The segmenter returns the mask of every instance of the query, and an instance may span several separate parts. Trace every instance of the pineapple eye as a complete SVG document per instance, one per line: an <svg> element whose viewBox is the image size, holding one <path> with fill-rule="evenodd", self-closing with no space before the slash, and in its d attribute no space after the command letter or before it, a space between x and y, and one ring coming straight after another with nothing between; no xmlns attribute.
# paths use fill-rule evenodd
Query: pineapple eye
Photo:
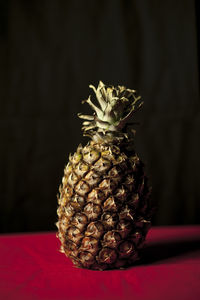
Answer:
<svg viewBox="0 0 200 300"><path fill-rule="evenodd" d="M66 208L65 206L65 211L66 217L70 218L72 215L73 217L74 211L73 207L69 204L67 204Z"/></svg>
<svg viewBox="0 0 200 300"><path fill-rule="evenodd" d="M66 196L66 193L64 196L59 198L59 204L63 206L64 206L69 202L69 198L70 197Z"/></svg>
<svg viewBox="0 0 200 300"><path fill-rule="evenodd" d="M81 207L83 205L85 201L84 198L85 197L82 197L76 194L72 199L71 197L71 201L74 203L78 203Z"/></svg>
<svg viewBox="0 0 200 300"><path fill-rule="evenodd" d="M77 227L75 228L77 228L81 231L83 230L88 221L86 215L81 213L77 213L74 217L71 223L73 223L71 224Z"/></svg>
<svg viewBox="0 0 200 300"><path fill-rule="evenodd" d="M120 256L122 257L126 257L131 255L132 253L133 255L134 247L134 246L132 242L130 241L126 241L122 243L119 247Z"/></svg>
<svg viewBox="0 0 200 300"><path fill-rule="evenodd" d="M106 196L106 197L111 194L112 194L117 185L117 182L110 179L104 179L99 185L99 186L104 192Z"/></svg>
<svg viewBox="0 0 200 300"><path fill-rule="evenodd" d="M119 168L116 166L114 167L110 170L108 174L109 174L109 177L119 177L121 172L120 173L120 168Z"/></svg>
<svg viewBox="0 0 200 300"><path fill-rule="evenodd" d="M68 181L69 185L73 186L72 187L77 183L78 179L78 177L73 173L71 173L68 178Z"/></svg>
<svg viewBox="0 0 200 300"><path fill-rule="evenodd" d="M121 220L118 224L118 230L121 231L129 230L130 231L132 226L130 221L126 220Z"/></svg>
<svg viewBox="0 0 200 300"><path fill-rule="evenodd" d="M131 238L131 242L132 240L134 244L138 246L142 241L143 240L142 236L142 232L140 231L139 231L135 232L135 233L131 235L130 240Z"/></svg>
<svg viewBox="0 0 200 300"><path fill-rule="evenodd" d="M133 226L132 225L130 221L126 220L121 220L118 224L117 228L119 233L120 233L121 237L124 238L128 236L128 235L131 231Z"/></svg>
<svg viewBox="0 0 200 300"><path fill-rule="evenodd" d="M65 209L63 206L59 206L57 209L57 213L59 216L60 218L63 214Z"/></svg>
<svg viewBox="0 0 200 300"><path fill-rule="evenodd" d="M74 217L76 218L78 223L82 223L86 224L87 222L87 217L83 214L78 214Z"/></svg>
<svg viewBox="0 0 200 300"><path fill-rule="evenodd" d="M64 170L64 174L67 175L68 175L72 172L72 168L73 169L71 164L69 163L68 163Z"/></svg>
<svg viewBox="0 0 200 300"><path fill-rule="evenodd" d="M76 153L71 157L70 161L71 159L71 163L75 165L79 163L78 162L82 159L82 154L80 153Z"/></svg>
<svg viewBox="0 0 200 300"><path fill-rule="evenodd" d="M117 255L114 249L112 249L105 247L107 248L103 248L100 252L98 258L99 262L102 263L110 264L114 263L117 258Z"/></svg>
<svg viewBox="0 0 200 300"><path fill-rule="evenodd" d="M92 222L89 224L85 233L86 236L91 236L96 238L100 238L104 232L104 228L101 222L97 221L96 222Z"/></svg>
<svg viewBox="0 0 200 300"><path fill-rule="evenodd" d="M122 209L119 215L120 219L124 219L132 221L130 220L134 220L134 211L131 209L126 205L126 207L124 207L123 211Z"/></svg>
<svg viewBox="0 0 200 300"><path fill-rule="evenodd" d="M84 267L88 268L95 262L94 257L92 254L86 251L84 251L79 254L79 258L81 262L81 263Z"/></svg>
<svg viewBox="0 0 200 300"><path fill-rule="evenodd" d="M94 220L97 219L101 212L101 210L100 206L93 203L89 203L85 206L84 211L85 213L90 220Z"/></svg>
<svg viewBox="0 0 200 300"><path fill-rule="evenodd" d="M64 217L63 217L58 224L59 228L64 231L65 231L65 230L68 225L68 219Z"/></svg>
<svg viewBox="0 0 200 300"><path fill-rule="evenodd" d="M108 231L104 236L102 244L107 247L112 248L116 248L121 240L121 236L116 232L112 231Z"/></svg>
<svg viewBox="0 0 200 300"><path fill-rule="evenodd" d="M86 172L89 168L88 165L84 164L85 163L81 163L79 166L79 170L84 171Z"/></svg>
<svg viewBox="0 0 200 300"><path fill-rule="evenodd" d="M93 167L96 171L101 172L103 172L107 171L110 167L111 166L111 162L101 157L94 165Z"/></svg>
<svg viewBox="0 0 200 300"><path fill-rule="evenodd" d="M62 178L62 182L63 186L66 186L67 182L67 176L65 176Z"/></svg>
<svg viewBox="0 0 200 300"><path fill-rule="evenodd" d="M83 154L83 157L84 161L90 164L94 163L95 161L99 159L100 155L100 153L95 150L90 150L90 151Z"/></svg>
<svg viewBox="0 0 200 300"><path fill-rule="evenodd" d="M86 164L82 162L80 162L75 169L75 171L77 175L82 177L83 176L86 174L89 169L89 166Z"/></svg>
<svg viewBox="0 0 200 300"><path fill-rule="evenodd" d="M126 177L126 181L125 182L127 185L132 184L134 183L135 179L134 180L133 176L129 175Z"/></svg>
<svg viewBox="0 0 200 300"><path fill-rule="evenodd" d="M95 185L101 180L100 176L92 171L91 171L85 176L84 180L85 179L90 186L94 186Z"/></svg>
<svg viewBox="0 0 200 300"><path fill-rule="evenodd" d="M87 237L83 238L81 245L81 250L90 252L91 253L94 255L98 252L99 249L98 244L98 240L92 237Z"/></svg>
<svg viewBox="0 0 200 300"><path fill-rule="evenodd" d="M126 201L127 195L127 193L123 186L122 187L122 188L117 189L115 196L119 201L122 201L120 202Z"/></svg>
<svg viewBox="0 0 200 300"><path fill-rule="evenodd" d="M81 232L74 226L72 227L70 227L68 231L68 236L70 237L74 237Z"/></svg>
<svg viewBox="0 0 200 300"><path fill-rule="evenodd" d="M80 196L84 196L85 194L89 192L90 188L89 187L85 182L81 180L82 181L79 181L75 188L76 193L80 195Z"/></svg>
<svg viewBox="0 0 200 300"><path fill-rule="evenodd" d="M128 175L126 178L125 182L124 183L124 184L130 193L131 192L135 189L135 180L133 176L132 175Z"/></svg>
<svg viewBox="0 0 200 300"><path fill-rule="evenodd" d="M73 193L73 189L69 186L67 186L64 190L64 194L66 198L70 198L71 197Z"/></svg>
<svg viewBox="0 0 200 300"><path fill-rule="evenodd" d="M96 204L101 204L102 202L103 200L104 202L105 197L104 193L98 188L96 188L92 190L88 195L87 201L90 202L92 202Z"/></svg>
<svg viewBox="0 0 200 300"><path fill-rule="evenodd" d="M132 204L136 209L138 207L139 203L139 195L137 194L133 194L131 200L130 199L130 204Z"/></svg>
<svg viewBox="0 0 200 300"><path fill-rule="evenodd" d="M112 211L116 212L117 210L117 206L115 200L113 196L110 196L104 203L104 210L111 211Z"/></svg>
<svg viewBox="0 0 200 300"><path fill-rule="evenodd" d="M107 229L111 229L114 228L114 227L116 224L118 220L117 214L105 213L102 216L102 220L104 225Z"/></svg>
<svg viewBox="0 0 200 300"><path fill-rule="evenodd" d="M104 150L106 151L102 151L101 155L105 157L108 157L110 153L110 151L108 150Z"/></svg>
<svg viewBox="0 0 200 300"><path fill-rule="evenodd" d="M76 244L69 240L69 242L68 240L65 246L67 250L71 250L72 251L76 250L77 246Z"/></svg>

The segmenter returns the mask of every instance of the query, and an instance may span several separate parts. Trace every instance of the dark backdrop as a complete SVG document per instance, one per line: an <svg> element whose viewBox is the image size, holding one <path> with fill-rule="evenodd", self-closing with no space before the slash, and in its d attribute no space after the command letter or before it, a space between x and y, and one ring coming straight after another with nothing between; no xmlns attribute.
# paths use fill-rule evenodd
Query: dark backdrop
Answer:
<svg viewBox="0 0 200 300"><path fill-rule="evenodd" d="M55 229L57 201L56 196L63 172L69 153L74 151L80 142L84 144L87 140L82 137L80 129L81 121L76 117L77 112L86 112L89 108L80 104L91 92L87 86L91 83L97 85L99 78L108 84L118 84L137 89L145 101L144 109L135 116L142 124L137 129L135 148L144 162L153 187L153 200L158 203L158 209L153 221L155 225L199 223L200 175L199 177L200 161L200 113L198 81L197 32L195 4L192 0L167 1L153 0L122 1L116 0L87 1L63 0L20 0L16 1L6 0L0 2L1 17L0 42L0 86L0 158L0 232L44 230Z"/></svg>

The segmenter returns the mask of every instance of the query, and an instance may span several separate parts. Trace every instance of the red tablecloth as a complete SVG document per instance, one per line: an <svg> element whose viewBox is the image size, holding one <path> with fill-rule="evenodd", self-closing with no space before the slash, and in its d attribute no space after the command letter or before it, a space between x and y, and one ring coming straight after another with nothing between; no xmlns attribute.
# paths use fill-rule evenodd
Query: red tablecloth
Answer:
<svg viewBox="0 0 200 300"><path fill-rule="evenodd" d="M186 227L162 227L152 228L148 235L146 247L143 260L135 266L126 270L104 271L92 271L73 267L69 259L59 252L59 242L53 233L20 234L6 235L0 235L0 300L10 299L14 300L61 299L77 300L88 299L105 299L126 300L130 299L151 300L164 299L175 300L195 300L200 299L200 226L188 226Z"/></svg>

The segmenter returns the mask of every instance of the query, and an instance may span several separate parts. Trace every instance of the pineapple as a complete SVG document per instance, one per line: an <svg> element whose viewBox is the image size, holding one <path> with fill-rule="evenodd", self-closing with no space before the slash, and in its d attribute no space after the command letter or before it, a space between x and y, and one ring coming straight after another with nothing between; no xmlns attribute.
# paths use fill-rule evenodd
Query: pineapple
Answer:
<svg viewBox="0 0 200 300"><path fill-rule="evenodd" d="M61 252L65 253L77 267L99 270L123 268L129 266L139 259L140 253L144 243L146 235L151 225L151 217L150 190L147 183L147 178L144 172L144 166L134 150L133 143L134 131L128 130L127 122L143 103L135 90L128 89L123 86L106 86L100 81L98 87L90 86L95 92L98 103L96 106L91 100L91 95L86 101L94 111L93 115L87 115L79 114L79 117L85 120L82 127L84 135L90 136L90 140L86 146L79 145L75 153L69 156L69 161L64 170L64 175L62 179L62 184L59 189L58 202L58 220L56 224L58 228L57 235L61 243Z"/></svg>

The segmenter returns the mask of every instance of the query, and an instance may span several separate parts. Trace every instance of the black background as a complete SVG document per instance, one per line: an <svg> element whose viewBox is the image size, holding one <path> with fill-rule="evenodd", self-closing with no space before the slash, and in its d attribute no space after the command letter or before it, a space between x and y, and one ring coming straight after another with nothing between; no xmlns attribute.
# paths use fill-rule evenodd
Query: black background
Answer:
<svg viewBox="0 0 200 300"><path fill-rule="evenodd" d="M85 144L88 140L81 135L81 122L77 117L77 112L90 112L86 105L81 105L81 100L85 99L93 92L87 87L90 83L97 85L100 79L106 84L123 85L135 89L141 94L145 103L143 110L137 113L135 121L140 121L135 140L135 146L139 155L146 165L146 170L153 188L153 200L158 203L158 209L153 221L153 225L190 224L199 223L200 175L200 118L198 64L198 30L197 7L192 0L167 1L153 0L122 1L116 0L87 1L61 0L23 0L13 1L0 1L0 88L0 202L0 232L55 230L58 187L61 181L64 166L67 162L69 153L74 152L79 143Z"/></svg>

